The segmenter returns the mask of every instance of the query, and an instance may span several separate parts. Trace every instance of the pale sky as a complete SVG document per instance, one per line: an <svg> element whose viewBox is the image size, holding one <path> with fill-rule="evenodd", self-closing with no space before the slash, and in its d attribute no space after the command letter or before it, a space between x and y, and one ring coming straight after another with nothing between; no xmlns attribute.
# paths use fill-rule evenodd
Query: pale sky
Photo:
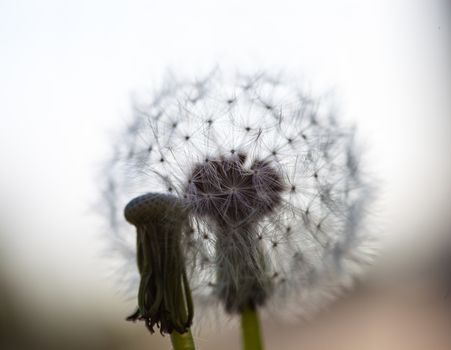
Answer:
<svg viewBox="0 0 451 350"><path fill-rule="evenodd" d="M119 133L127 122L131 97L135 91L150 92L155 88L167 69L186 76L198 76L216 66L228 71L281 70L305 79L316 88L324 89L333 88L340 99L343 118L356 122L368 152L367 163L382 185L381 204L377 211L384 231L409 241L408 234L420 234L440 224L451 203L449 155L451 126L450 104L451 78L451 8L446 1L350 1L234 1L49 1L0 0L0 158L2 169L0 176L0 242L17 283L33 283L34 295L50 301L62 293L80 297L101 296L113 286L105 272L110 269L102 255L102 219L92 210L101 180L99 170L112 148L113 135ZM48 281L57 284L58 288L50 288Z"/></svg>

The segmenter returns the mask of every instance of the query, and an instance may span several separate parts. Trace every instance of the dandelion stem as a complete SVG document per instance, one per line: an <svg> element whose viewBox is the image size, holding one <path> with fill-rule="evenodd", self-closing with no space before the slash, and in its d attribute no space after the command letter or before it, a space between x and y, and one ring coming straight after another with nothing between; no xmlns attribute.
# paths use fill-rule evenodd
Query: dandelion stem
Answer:
<svg viewBox="0 0 451 350"><path fill-rule="evenodd" d="M260 328L259 320L257 310L252 308L246 308L241 314L241 318L242 338L243 350L263 350Z"/></svg>
<svg viewBox="0 0 451 350"><path fill-rule="evenodd" d="M191 330L188 330L188 331L182 334L179 333L175 331L171 333L170 338L171 336L171 340L173 347L174 350L195 350L195 347L193 339L191 332Z"/></svg>

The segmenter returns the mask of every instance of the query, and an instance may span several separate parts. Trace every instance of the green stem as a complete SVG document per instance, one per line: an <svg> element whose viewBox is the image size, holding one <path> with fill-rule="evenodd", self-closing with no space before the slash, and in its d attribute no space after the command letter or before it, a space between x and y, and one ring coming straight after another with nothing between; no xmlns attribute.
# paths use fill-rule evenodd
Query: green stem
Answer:
<svg viewBox="0 0 451 350"><path fill-rule="evenodd" d="M242 332L243 350L263 350L263 347L261 337L259 321L258 315L256 310L251 308L246 308L241 314L241 324Z"/></svg>
<svg viewBox="0 0 451 350"><path fill-rule="evenodd" d="M188 330L188 331L182 334L179 333L175 331L172 332L170 336L173 347L174 350L195 350L195 347L193 339L191 332L191 330Z"/></svg>

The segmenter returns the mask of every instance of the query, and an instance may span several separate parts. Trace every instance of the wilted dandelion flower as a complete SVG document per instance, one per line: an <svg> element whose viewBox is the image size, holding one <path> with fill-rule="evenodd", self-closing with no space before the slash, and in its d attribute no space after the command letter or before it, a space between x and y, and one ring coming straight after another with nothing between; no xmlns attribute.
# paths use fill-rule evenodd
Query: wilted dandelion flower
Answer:
<svg viewBox="0 0 451 350"><path fill-rule="evenodd" d="M141 278L138 294L138 307L135 313L126 319L131 321L142 320L152 334L156 324L162 334L171 333L175 330L179 333L186 333L191 325L193 314L191 295L185 269L184 257L180 245L180 237L187 228L187 217L185 208L175 196L156 193L149 193L135 198L128 203L124 211L125 219L137 228L137 250L136 254L138 268Z"/></svg>
<svg viewBox="0 0 451 350"><path fill-rule="evenodd" d="M147 192L157 192L175 196L189 213L189 228L181 238L181 246L194 299L198 302L219 302L228 313L239 313L248 308L277 306L278 310L288 310L304 316L333 298L342 288L348 286L354 277L371 258L371 237L361 226L371 188L362 175L354 143L354 129L342 126L325 99L315 98L293 85L265 75L247 76L230 81L215 73L203 80L192 82L169 81L150 101L135 104L134 119L117 145L115 155L110 165L107 191L111 224L122 247L133 246L133 237L122 219L122 209L131 198Z"/></svg>

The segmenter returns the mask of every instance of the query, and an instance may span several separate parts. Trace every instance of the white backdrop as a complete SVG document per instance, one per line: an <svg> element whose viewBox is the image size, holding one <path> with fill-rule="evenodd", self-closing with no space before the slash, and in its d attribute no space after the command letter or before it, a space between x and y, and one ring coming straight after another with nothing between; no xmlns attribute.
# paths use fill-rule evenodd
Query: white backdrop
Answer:
<svg viewBox="0 0 451 350"><path fill-rule="evenodd" d="M451 35L450 8L445 1L331 1L170 1L41 1L1 0L0 5L0 230L1 252L17 285L32 286L33 299L51 303L62 296L73 297L72 305L103 302L115 293L106 273L110 270L102 256L102 221L93 210L101 179L98 174L102 162L108 157L114 134L123 128L128 118L130 99L134 91L151 91L167 70L190 76L198 76L215 66L228 70L282 70L307 79L312 85L324 89L334 88L342 102L341 109L345 118L356 121L368 153L367 161L382 185L380 205L376 213L386 234L407 243L415 237L425 237L443 228L450 205L450 91Z"/></svg>

